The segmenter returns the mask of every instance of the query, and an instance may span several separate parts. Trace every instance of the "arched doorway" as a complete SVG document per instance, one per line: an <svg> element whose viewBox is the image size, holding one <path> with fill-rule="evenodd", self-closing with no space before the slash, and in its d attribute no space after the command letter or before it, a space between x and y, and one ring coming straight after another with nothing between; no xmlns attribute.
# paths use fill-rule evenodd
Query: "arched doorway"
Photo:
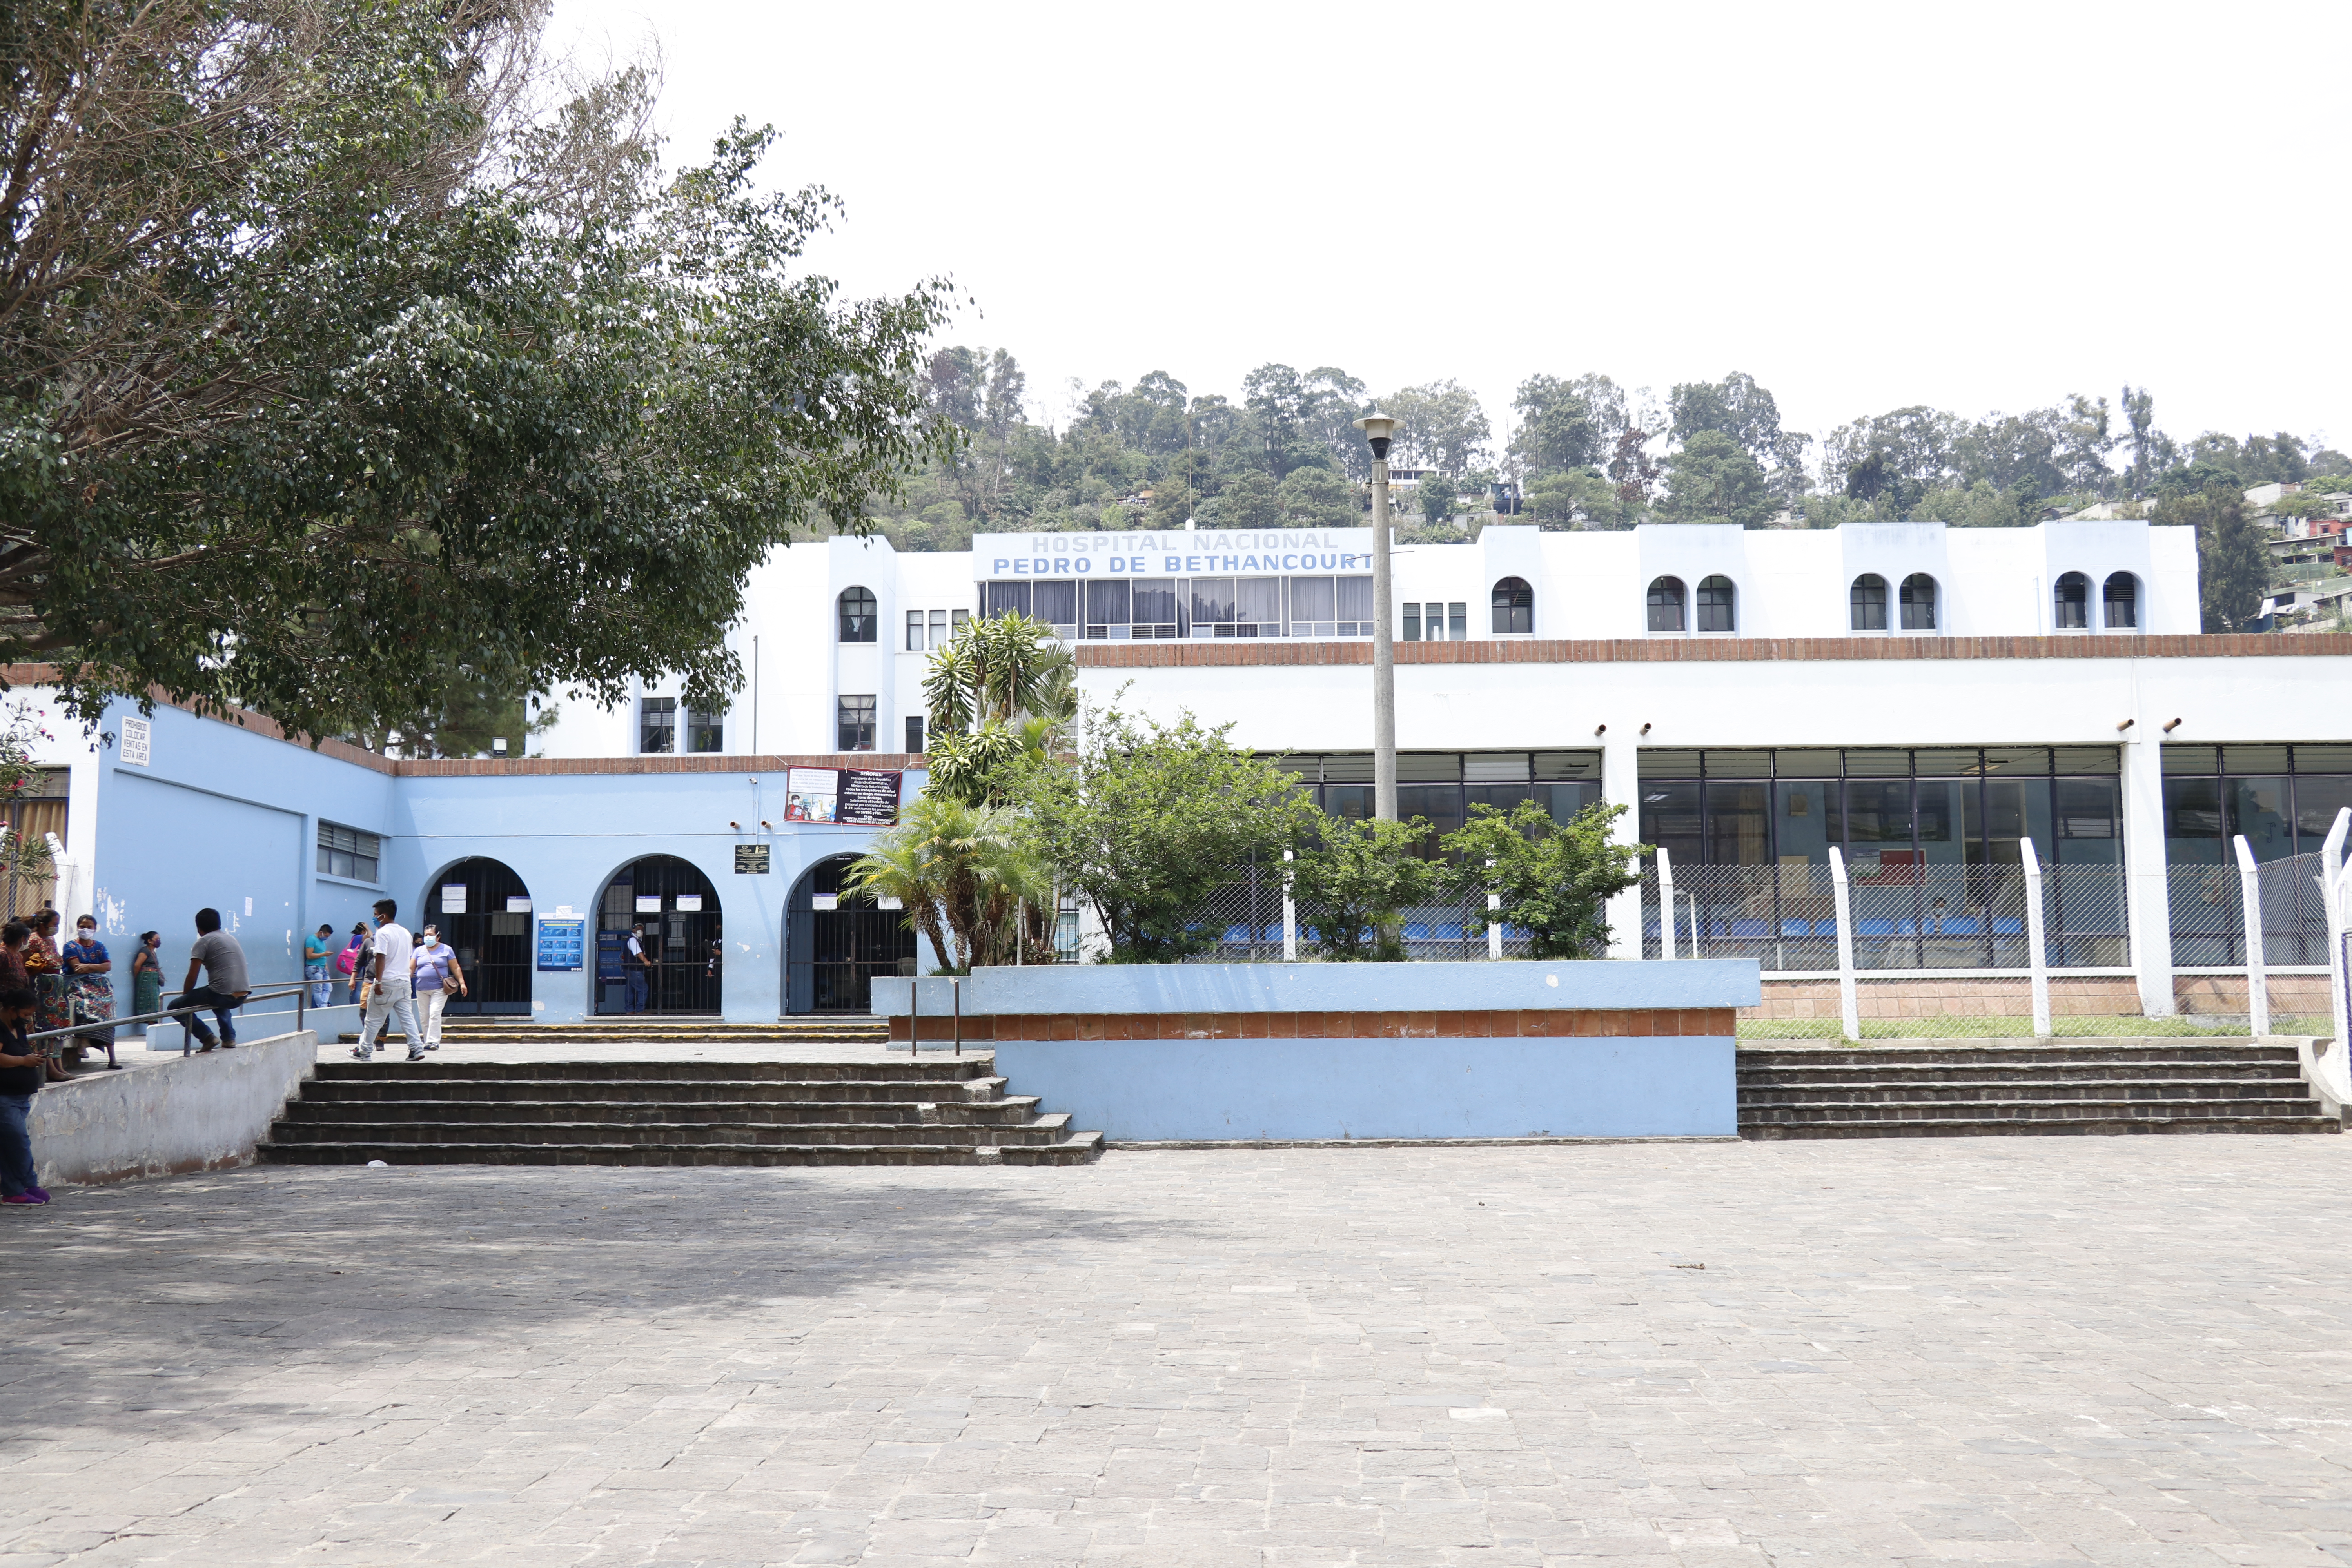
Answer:
<svg viewBox="0 0 2352 1568"><path fill-rule="evenodd" d="M421 907L427 912L417 924L433 923L454 951L467 981L467 994L451 996L446 1005L446 1015L527 1015L531 1011L533 970L530 940L532 918L529 890L520 877L500 860L474 857L450 867L429 884Z"/></svg>
<svg viewBox="0 0 2352 1568"><path fill-rule="evenodd" d="M661 1015L718 1015L722 1009L721 909L714 886L698 867L676 856L658 855L641 858L618 869L599 899L595 1012L601 1016L627 1013L626 941L635 923L645 924L644 952L652 962L646 1012Z"/></svg>
<svg viewBox="0 0 2352 1568"><path fill-rule="evenodd" d="M870 1013L872 980L877 976L912 975L917 970L917 941L901 910L879 908L872 900L842 893L842 879L857 857L843 854L816 863L798 879L788 900L786 912L787 952L786 1013Z"/></svg>

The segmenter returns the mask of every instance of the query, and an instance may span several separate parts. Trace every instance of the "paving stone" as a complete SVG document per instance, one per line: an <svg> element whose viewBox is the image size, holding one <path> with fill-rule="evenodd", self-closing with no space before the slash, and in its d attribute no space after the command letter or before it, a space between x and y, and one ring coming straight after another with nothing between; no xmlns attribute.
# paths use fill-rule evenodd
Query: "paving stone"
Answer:
<svg viewBox="0 0 2352 1568"><path fill-rule="evenodd" d="M2352 1562L2347 1158L2346 1139L2035 1140L1122 1152L1086 1168L264 1168L65 1194L48 1209L0 1213L13 1268L0 1286L0 1458L23 1486L0 1510L0 1563L653 1564L1455 1564L2055 1563L2180 1568Z"/></svg>

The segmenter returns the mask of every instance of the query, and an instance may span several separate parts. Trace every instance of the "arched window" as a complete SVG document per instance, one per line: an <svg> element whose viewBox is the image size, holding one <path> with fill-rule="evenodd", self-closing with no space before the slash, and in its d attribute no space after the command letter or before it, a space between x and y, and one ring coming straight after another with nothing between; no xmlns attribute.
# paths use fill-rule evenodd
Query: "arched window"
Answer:
<svg viewBox="0 0 2352 1568"><path fill-rule="evenodd" d="M1503 579L1495 584L1492 592L1492 630L1496 635L1532 634L1532 589L1524 580L1514 576Z"/></svg>
<svg viewBox="0 0 2352 1568"><path fill-rule="evenodd" d="M1865 574L1854 579L1850 589L1850 629L1856 631L1884 631L1888 629L1888 610L1887 584L1884 578L1874 574Z"/></svg>
<svg viewBox="0 0 2352 1568"><path fill-rule="evenodd" d="M1904 579L1899 591L1900 627L1906 631L1931 631L1937 628L1937 586L1934 578L1927 574L1914 574Z"/></svg>
<svg viewBox="0 0 2352 1568"><path fill-rule="evenodd" d="M839 641L843 643L872 643L877 640L878 619L877 596L862 586L853 586L841 593L837 603Z"/></svg>
<svg viewBox="0 0 2352 1568"><path fill-rule="evenodd" d="M2128 572L2116 572L2107 578L2104 587L2103 625L2109 630L2137 629L2137 584L2136 577Z"/></svg>
<svg viewBox="0 0 2352 1568"><path fill-rule="evenodd" d="M1727 633L1736 630L1736 589L1728 577L1715 575L1703 580L1697 589L1697 615L1696 630L1703 633L1711 632Z"/></svg>
<svg viewBox="0 0 2352 1568"><path fill-rule="evenodd" d="M2070 572L2058 578L2053 592L2053 626L2057 629L2087 629L2089 581L2083 574Z"/></svg>
<svg viewBox="0 0 2352 1568"><path fill-rule="evenodd" d="M1682 632L1686 629L1685 586L1679 579L1670 576L1661 576L1650 584L1647 595L1647 626L1651 632Z"/></svg>

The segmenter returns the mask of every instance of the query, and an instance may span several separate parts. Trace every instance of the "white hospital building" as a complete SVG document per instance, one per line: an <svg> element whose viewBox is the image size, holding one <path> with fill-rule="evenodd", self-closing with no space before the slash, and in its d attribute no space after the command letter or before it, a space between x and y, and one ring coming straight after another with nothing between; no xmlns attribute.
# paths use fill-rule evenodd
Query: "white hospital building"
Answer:
<svg viewBox="0 0 2352 1568"><path fill-rule="evenodd" d="M2023 839L2053 870L2050 952L2072 981L2133 990L2149 1014L2166 1014L2244 955L2221 882L2238 834L2266 864L2314 853L2352 789L2352 637L2200 636L2195 543L2189 530L2117 521L1972 530L1931 523L1859 524L1812 531L1667 525L1602 533L1492 525L1470 543L1398 546L1394 559L1401 810L1449 828L1474 805L1537 797L1562 815L1595 799L1632 804L1622 832L1667 849L1691 904L1676 913L1677 950L1755 957L1792 984L1825 968L1826 914L1808 877L1838 845L1853 871L1861 962L1883 977L2014 974L2024 938L2012 889ZM1076 647L1088 699L1167 720L1187 710L1254 748L1285 753L1328 810L1363 812L1370 795L1370 531L983 534L970 553L898 553L883 540L828 539L780 551L749 582L744 619L730 635L748 680L727 714L687 713L675 684L650 683L611 710L567 700L539 749L559 760L699 752L748 758L876 752L877 765L920 767L925 658L965 616L1018 610L1048 622ZM1654 892L1615 912L1620 956L1664 955ZM1409 931L1436 954L1472 934L1441 919ZM2310 971L2324 953L2272 951L2272 965Z"/></svg>

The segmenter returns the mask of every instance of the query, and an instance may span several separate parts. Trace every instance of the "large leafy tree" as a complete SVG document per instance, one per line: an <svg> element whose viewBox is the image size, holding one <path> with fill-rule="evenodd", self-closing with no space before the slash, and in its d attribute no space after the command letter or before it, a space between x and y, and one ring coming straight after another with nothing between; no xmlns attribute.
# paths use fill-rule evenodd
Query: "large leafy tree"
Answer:
<svg viewBox="0 0 2352 1568"><path fill-rule="evenodd" d="M1628 809L1622 805L1589 806L1562 824L1537 802L1521 801L1507 815L1488 805L1473 804L1467 824L1441 840L1454 866L1454 891L1467 901L1496 894L1498 921L1528 932L1531 956L1538 959L1599 958L1605 952L1610 931L1605 914L1605 900L1638 882L1636 861L1650 847L1616 844L1610 837L1612 823Z"/></svg>
<svg viewBox="0 0 2352 1568"><path fill-rule="evenodd" d="M1168 726L1112 712L1089 726L1074 756L1063 764L1029 770L1020 795L1038 852L1062 887L1093 907L1108 939L1112 962L1170 962L1214 944L1224 930L1222 919L1202 920L1202 907L1220 888L1245 877L1252 860L1269 868L1305 834L1319 812L1286 772L1228 740L1229 726L1205 730L1188 713Z"/></svg>
<svg viewBox="0 0 2352 1568"><path fill-rule="evenodd" d="M1710 428L1696 432L1667 461L1670 509L1680 521L1696 522L1735 522L1746 527L1760 527L1769 521L1776 505L1766 473L1753 457L1730 437Z"/></svg>
<svg viewBox="0 0 2352 1568"><path fill-rule="evenodd" d="M1298 927L1318 952L1332 960L1399 962L1407 958L1398 919L1402 910L1426 898L1437 869L1416 852L1430 827L1420 816L1401 822L1339 817L1318 812L1308 823L1288 868Z"/></svg>
<svg viewBox="0 0 2352 1568"><path fill-rule="evenodd" d="M924 397L922 340L943 317L942 286L851 305L796 265L805 239L836 210L821 189L762 195L753 174L772 138L737 123L704 163L664 179L646 134L646 82L625 71L535 113L555 79L537 60L541 0L30 0L0 12L0 95L10 178L0 196L0 658L58 661L73 707L153 689L204 707L252 706L309 734L399 726L417 682L451 667L508 692L562 684L612 700L632 677L685 671L689 701L714 705L738 677L721 641L750 566L817 521L854 529L905 468L954 445Z"/></svg>
<svg viewBox="0 0 2352 1568"><path fill-rule="evenodd" d="M2238 632L2259 610L2271 579L2271 561L2261 528L2249 516L2241 489L2231 484L2216 484L2200 490L2170 495L2150 510L2154 523L2193 526L2198 548L2201 630L2210 633Z"/></svg>

